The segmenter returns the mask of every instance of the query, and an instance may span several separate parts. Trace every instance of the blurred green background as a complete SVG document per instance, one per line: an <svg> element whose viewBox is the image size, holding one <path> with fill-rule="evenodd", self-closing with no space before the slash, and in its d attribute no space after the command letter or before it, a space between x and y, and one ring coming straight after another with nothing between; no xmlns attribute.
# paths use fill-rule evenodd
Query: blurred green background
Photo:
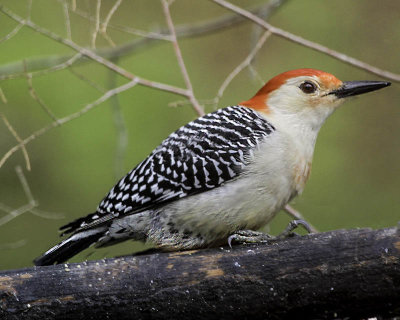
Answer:
<svg viewBox="0 0 400 320"><path fill-rule="evenodd" d="M189 104L170 107L171 102L181 101L183 97L149 88L137 86L107 101L80 117L35 139L26 146L33 170L27 172L21 150L14 153L0 169L0 205L16 209L28 203L14 167L21 166L40 210L56 219L46 218L27 212L0 226L0 269L11 269L31 266L34 258L59 241L57 227L95 210L98 203L120 177L148 155L170 133L197 116ZM303 194L292 203L315 226L322 231L343 228L367 227L378 228L393 226L400 220L400 92L398 82L389 88L354 99L346 104L332 116L321 130L316 147L311 178ZM318 0L296 1L273 1L279 5L267 19L273 25L392 72L400 73L400 3L396 0L322 1ZM261 34L261 29L247 21L213 32L181 39L180 46L197 97L203 104L216 96L218 89L226 77L248 54ZM37 95L56 116L61 118L79 110L113 87L127 81L96 62L84 62L67 69L32 78L32 83ZM251 64L264 81L284 71L297 68L310 67L333 73L342 80L383 80L377 76L278 37L271 36ZM28 71L33 71L31 61L51 61L54 57L71 56L73 50L26 27L9 39L4 39L18 24L0 12L0 75L21 72L25 63ZM86 17L95 17L97 1L77 1L76 11L71 10L75 1L32 0L31 21L62 36L67 37L64 6L68 4L72 41L89 48L96 22ZM114 62L135 74L155 81L185 87L170 41L156 40L128 52ZM29 92L28 80L24 77L0 81L0 87L8 102L0 101L0 113L4 114L22 138L49 124L51 119ZM124 0L109 23L149 32L158 32L167 26L160 1ZM210 1L176 0L170 7L176 27L209 22L232 13ZM218 106L233 105L252 96L261 85L260 78L246 68L230 84ZM120 245L98 250L88 249L70 261L96 259L131 253L144 247L140 243L127 242ZM108 34L117 46L143 39L138 35L108 27ZM17 143L4 124L0 121L0 158ZM0 4L26 18L28 1L1 0ZM272 234L278 233L291 218L281 212L269 227ZM247 9L264 6L268 1L231 1ZM104 20L115 1L102 1L100 15ZM96 41L96 47L113 49L111 45L100 33ZM121 137L125 136L121 120L125 123L127 144L125 153L121 153ZM206 112L212 111L215 107L206 103ZM5 211L0 211L0 220L8 215Z"/></svg>

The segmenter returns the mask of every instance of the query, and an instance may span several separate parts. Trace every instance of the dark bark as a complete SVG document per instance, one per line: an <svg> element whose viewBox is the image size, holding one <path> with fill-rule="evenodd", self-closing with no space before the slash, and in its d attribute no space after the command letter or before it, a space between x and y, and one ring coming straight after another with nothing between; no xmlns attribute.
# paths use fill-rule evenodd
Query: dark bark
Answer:
<svg viewBox="0 0 400 320"><path fill-rule="evenodd" d="M299 319L367 318L375 316L392 317L400 314L400 233L396 227L378 230L363 229L335 231L293 238L268 245L250 245L236 246L230 250L224 248L168 253L159 253L74 264L38 267L0 272L0 319L49 319L53 318L72 319L168 319L172 318L187 319L217 318L228 319L236 318Z"/></svg>

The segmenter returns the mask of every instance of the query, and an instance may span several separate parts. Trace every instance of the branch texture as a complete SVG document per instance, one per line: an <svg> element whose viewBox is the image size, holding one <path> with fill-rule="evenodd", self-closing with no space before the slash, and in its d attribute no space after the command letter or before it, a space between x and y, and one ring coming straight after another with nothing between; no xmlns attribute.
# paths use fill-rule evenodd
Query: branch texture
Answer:
<svg viewBox="0 0 400 320"><path fill-rule="evenodd" d="M221 319L244 318L297 319L369 318L375 316L392 316L400 314L400 234L397 227L379 230L361 229L347 231L343 230L297 237L269 245L238 246L230 250L224 248L170 253L160 253L75 264L31 268L0 272L0 318L5 319L37 319L52 318L75 319L79 318L90 319L108 318L115 319L198 319L212 316Z"/></svg>

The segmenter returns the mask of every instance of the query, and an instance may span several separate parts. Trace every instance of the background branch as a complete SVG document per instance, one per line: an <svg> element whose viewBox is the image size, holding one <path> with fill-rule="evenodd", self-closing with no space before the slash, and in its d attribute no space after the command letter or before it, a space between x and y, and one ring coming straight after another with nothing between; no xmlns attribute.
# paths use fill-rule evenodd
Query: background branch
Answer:
<svg viewBox="0 0 400 320"><path fill-rule="evenodd" d="M400 82L400 75L376 67L337 51L324 46L318 43L308 40L279 28L275 27L248 11L236 6L229 2L224 0L211 0L213 1L221 6L239 14L259 25L273 34L293 42L328 55L336 59L379 76L393 81Z"/></svg>
<svg viewBox="0 0 400 320"><path fill-rule="evenodd" d="M234 78L244 69L249 66L256 55L270 36L272 32L266 31L259 39L254 47L250 52L246 58L235 68L233 70L226 78L218 90L216 98L214 99L216 104L218 104L220 99L221 99L225 91L225 90Z"/></svg>
<svg viewBox="0 0 400 320"><path fill-rule="evenodd" d="M28 143L52 129L56 127L64 124L79 117L88 112L111 97L135 86L137 83L134 79L132 81L126 84L108 91L102 96L95 101L86 105L85 107L78 111L65 117L58 119L47 126L40 129L36 131L8 151L0 160L0 169L10 156L21 148Z"/></svg>
<svg viewBox="0 0 400 320"><path fill-rule="evenodd" d="M186 90L166 84L161 83L142 78L135 75L106 59L100 56L93 51L82 47L72 41L62 37L42 27L41 27L29 20L26 20L22 18L3 6L0 6L0 11L7 15L12 19L29 27L39 33L65 45L71 48L94 61L112 70L122 76L128 79L136 82L141 85L146 86L160 90L163 90L180 95L189 96L189 94Z"/></svg>
<svg viewBox="0 0 400 320"><path fill-rule="evenodd" d="M18 165L15 169L23 190L27 199L27 204L23 205L16 209L12 209L1 203L0 204L0 210L7 212L7 215L0 218L0 226L1 226L9 222L15 218L26 212L30 211L36 207L37 207L37 203L34 199L31 190L21 168Z"/></svg>
<svg viewBox="0 0 400 320"><path fill-rule="evenodd" d="M171 37L171 41L172 41L176 57L183 77L185 82L186 88L188 91L188 97L194 109L199 116L203 116L205 114L203 109L200 105L195 97L190 79L184 62L180 48L178 43L174 25L172 19L169 8L169 3L165 0L161 0L163 6L164 12Z"/></svg>
<svg viewBox="0 0 400 320"><path fill-rule="evenodd" d="M4 123L8 129L14 137L18 143L22 144L22 140L18 134L9 122L5 115L0 113L0 117L1 117ZM25 160L27 170L29 171L31 170L31 166L28 152L27 151L25 145L21 145L22 152ZM0 166L1 168L1 164Z"/></svg>
<svg viewBox="0 0 400 320"><path fill-rule="evenodd" d="M137 50L142 49L160 43L159 39L170 41L168 28L162 29L157 34L146 32L139 30L132 30L124 26L117 26L109 24L106 26L112 29L120 30L138 35L144 38L139 39L135 39L127 43L110 48L100 48L93 51L107 59L119 58L133 53ZM176 26L176 33L178 38L188 38L202 36L225 29L246 21L246 19L236 14L228 14L205 22ZM28 72L46 69L50 69L57 72L57 69L51 69L66 61L72 59L74 55L49 55L44 57L37 57L26 59L26 63ZM19 62L0 65L0 80L12 79L20 77L24 77L23 65ZM278 7L275 2L262 5L255 8L249 11L257 15L268 9L271 14ZM90 20L95 20L84 12L77 9L74 13L80 14ZM87 63L89 60L81 55L75 64ZM107 21L105 19L103 26Z"/></svg>

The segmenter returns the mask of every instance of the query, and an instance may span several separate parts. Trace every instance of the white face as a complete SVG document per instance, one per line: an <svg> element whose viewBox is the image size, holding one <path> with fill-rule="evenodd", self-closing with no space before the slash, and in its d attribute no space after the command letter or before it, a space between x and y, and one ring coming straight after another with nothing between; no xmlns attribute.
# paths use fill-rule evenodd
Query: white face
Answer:
<svg viewBox="0 0 400 320"><path fill-rule="evenodd" d="M280 117L291 118L293 120L301 122L305 125L320 127L328 116L342 103L344 99L339 99L333 94L328 94L336 89L339 84L333 84L325 85L317 76L301 76L288 79L283 85L269 94L266 103L271 111L271 115Z"/></svg>
<svg viewBox="0 0 400 320"><path fill-rule="evenodd" d="M339 99L334 95L329 93L336 88L332 86L328 87L321 82L316 76L301 76L289 79L282 86L270 94L268 101L270 108L272 104L289 112L300 112L304 109L335 108L343 102L343 99Z"/></svg>

